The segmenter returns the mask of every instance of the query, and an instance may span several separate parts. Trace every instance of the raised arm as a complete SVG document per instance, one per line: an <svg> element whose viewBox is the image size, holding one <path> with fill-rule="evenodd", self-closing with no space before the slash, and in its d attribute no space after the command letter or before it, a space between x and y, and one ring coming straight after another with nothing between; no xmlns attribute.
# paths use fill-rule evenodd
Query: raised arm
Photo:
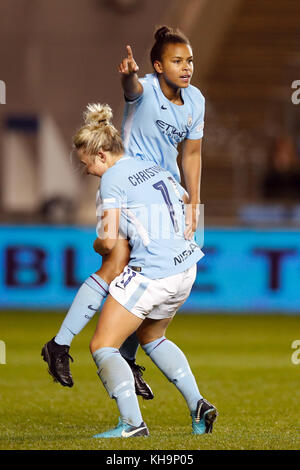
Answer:
<svg viewBox="0 0 300 470"><path fill-rule="evenodd" d="M124 92L125 97L128 101L132 101L138 98L143 92L143 87L139 81L137 73L139 68L134 59L131 47L128 44L126 47L127 53L127 57L123 59L118 68L121 75L121 81Z"/></svg>

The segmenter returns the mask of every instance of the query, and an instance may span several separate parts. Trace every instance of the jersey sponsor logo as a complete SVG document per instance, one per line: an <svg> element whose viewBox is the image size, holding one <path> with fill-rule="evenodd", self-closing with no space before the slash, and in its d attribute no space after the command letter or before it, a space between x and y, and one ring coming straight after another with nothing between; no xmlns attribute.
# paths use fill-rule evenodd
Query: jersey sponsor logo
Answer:
<svg viewBox="0 0 300 470"><path fill-rule="evenodd" d="M187 134L187 131L179 131L176 127L161 120L156 120L156 123L159 129L162 134L167 136L173 140L174 142L178 142L183 141Z"/></svg>
<svg viewBox="0 0 300 470"><path fill-rule="evenodd" d="M200 249L199 248L198 244L192 243L189 245L189 249L184 250L183 252L174 257L174 265L180 264L186 260L196 249Z"/></svg>

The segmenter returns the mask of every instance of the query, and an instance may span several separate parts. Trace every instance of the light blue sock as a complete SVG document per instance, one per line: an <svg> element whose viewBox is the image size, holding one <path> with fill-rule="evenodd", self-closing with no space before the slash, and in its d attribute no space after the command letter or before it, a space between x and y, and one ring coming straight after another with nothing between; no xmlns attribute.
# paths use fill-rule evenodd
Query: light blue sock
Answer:
<svg viewBox="0 0 300 470"><path fill-rule="evenodd" d="M137 397L135 391L134 378L131 370L124 358L120 354L118 349L109 347L104 347L95 351L92 355L98 369L98 374L110 397L115 399L120 412L121 419L127 423L134 426L139 426L143 420L140 410Z"/></svg>
<svg viewBox="0 0 300 470"><path fill-rule="evenodd" d="M135 332L127 338L120 348L120 352L122 356L126 359L133 360L135 360L137 351L139 344L137 336Z"/></svg>
<svg viewBox="0 0 300 470"><path fill-rule="evenodd" d="M146 353L167 378L176 386L186 400L189 410L193 413L196 409L198 400L202 398L193 374L186 358L182 351L172 342L163 336L155 341L143 345L142 347Z"/></svg>
<svg viewBox="0 0 300 470"><path fill-rule="evenodd" d="M100 277L96 274L92 274L80 287L55 339L56 344L71 346L70 345L75 335L79 333L93 317L99 309L102 302L106 297L108 293L108 284Z"/></svg>

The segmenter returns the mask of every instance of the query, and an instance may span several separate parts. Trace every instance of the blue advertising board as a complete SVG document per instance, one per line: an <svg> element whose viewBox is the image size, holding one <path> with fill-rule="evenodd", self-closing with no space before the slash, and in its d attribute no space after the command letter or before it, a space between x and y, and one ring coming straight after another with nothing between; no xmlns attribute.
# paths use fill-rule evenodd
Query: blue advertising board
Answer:
<svg viewBox="0 0 300 470"><path fill-rule="evenodd" d="M300 231L287 229L273 230L255 230L235 228L207 228L205 232L203 249L205 256L198 264L197 278L190 296L181 310L195 312L261 312L300 313ZM71 303L78 288L87 276L101 267L101 257L93 251L93 242L96 237L95 229L87 227L33 226L0 226L0 308L43 309L66 309Z"/></svg>

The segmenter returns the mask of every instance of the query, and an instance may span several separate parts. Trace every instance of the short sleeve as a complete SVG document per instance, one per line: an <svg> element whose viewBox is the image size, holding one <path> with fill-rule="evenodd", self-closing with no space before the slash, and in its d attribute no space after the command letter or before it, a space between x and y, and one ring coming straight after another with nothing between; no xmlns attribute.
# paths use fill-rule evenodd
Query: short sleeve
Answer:
<svg viewBox="0 0 300 470"><path fill-rule="evenodd" d="M196 140L200 139L203 137L204 129L204 124L205 104L205 100L203 96L204 95L200 95L200 101L198 97L198 104L199 102L196 112L196 118L192 124L191 128L190 128L186 137L187 139Z"/></svg>
<svg viewBox="0 0 300 470"><path fill-rule="evenodd" d="M124 94L124 97L126 104L130 106L130 105L142 102L145 97L149 93L151 85L150 82L149 78L146 76L147 77L140 78L139 81L142 85L143 87L143 92L139 97L134 100L127 100Z"/></svg>
<svg viewBox="0 0 300 470"><path fill-rule="evenodd" d="M114 175L109 176L109 171L103 175L101 181L100 188L99 193L100 191L101 207L102 211L104 210L116 208L121 208L123 203L125 202L125 193L118 179L113 177Z"/></svg>

